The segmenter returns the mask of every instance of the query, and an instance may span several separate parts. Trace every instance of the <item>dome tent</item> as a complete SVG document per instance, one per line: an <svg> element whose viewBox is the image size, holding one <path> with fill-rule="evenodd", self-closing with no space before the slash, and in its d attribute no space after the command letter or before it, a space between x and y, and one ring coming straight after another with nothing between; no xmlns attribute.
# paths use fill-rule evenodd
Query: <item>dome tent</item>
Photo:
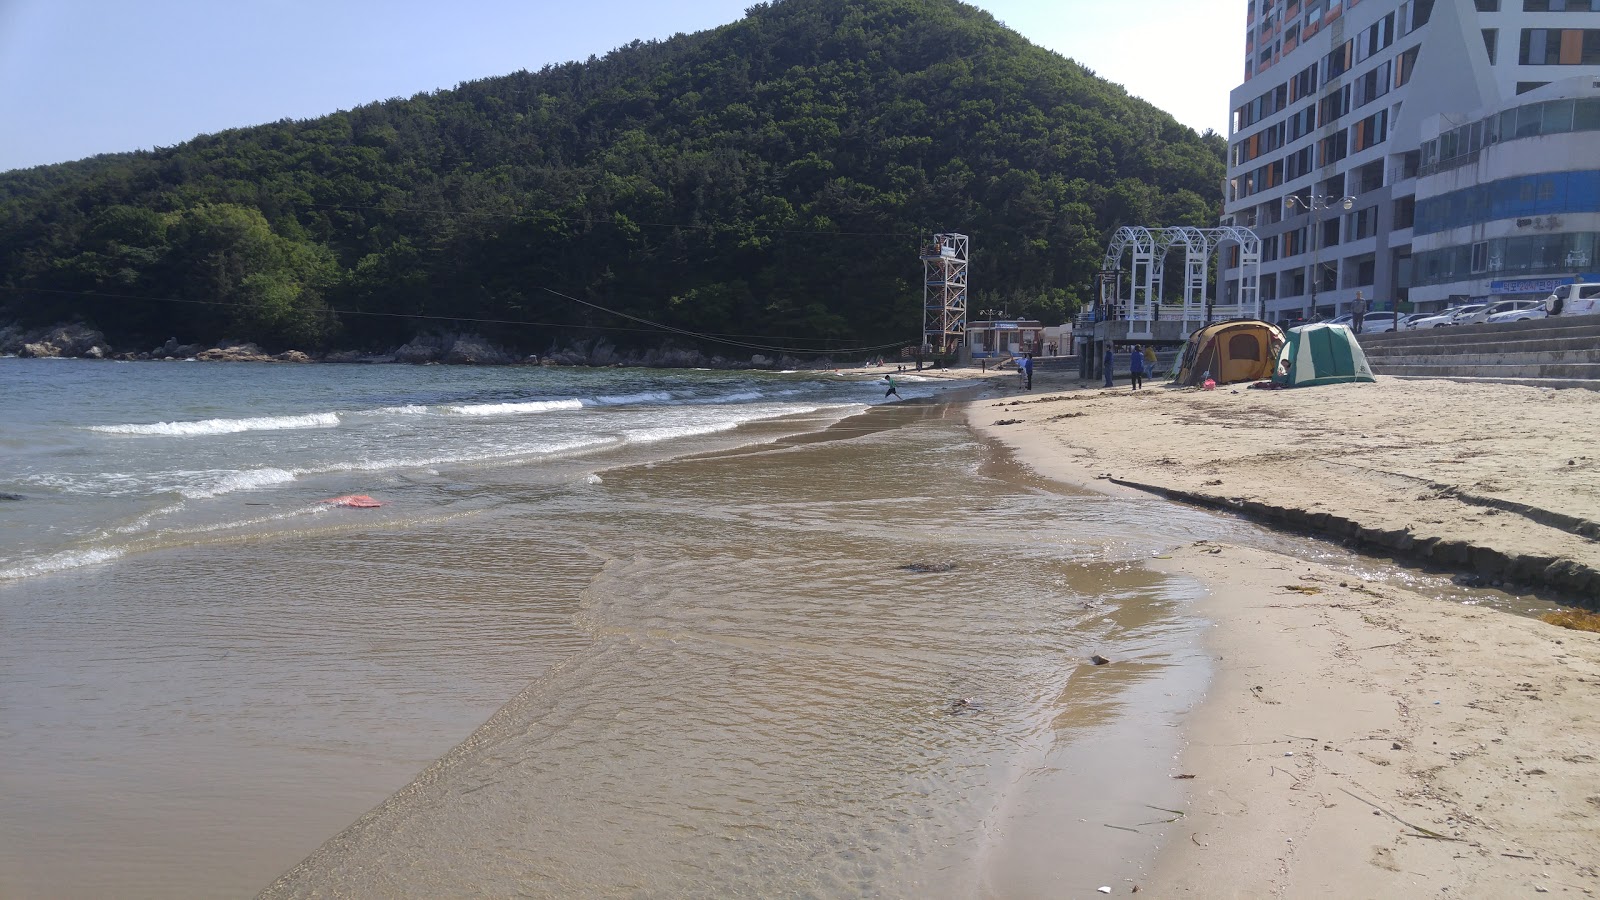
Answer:
<svg viewBox="0 0 1600 900"><path fill-rule="evenodd" d="M1349 382L1375 382L1374 377L1363 350L1351 330L1343 325L1311 324L1291 329L1277 359L1272 378L1275 384L1287 387L1296 387Z"/></svg>
<svg viewBox="0 0 1600 900"><path fill-rule="evenodd" d="M1191 334L1185 347L1174 380L1179 385L1192 386L1201 384L1208 375L1219 384L1266 379L1272 375L1275 358L1284 340L1284 334L1275 326L1260 320L1244 319L1213 324L1196 330Z"/></svg>

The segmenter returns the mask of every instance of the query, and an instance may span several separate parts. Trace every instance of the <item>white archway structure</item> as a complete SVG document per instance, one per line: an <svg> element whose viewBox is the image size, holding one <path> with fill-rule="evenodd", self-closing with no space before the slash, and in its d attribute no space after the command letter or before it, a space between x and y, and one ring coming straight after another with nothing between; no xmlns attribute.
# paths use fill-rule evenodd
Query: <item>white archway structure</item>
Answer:
<svg viewBox="0 0 1600 900"><path fill-rule="evenodd" d="M1129 337L1153 338L1153 323L1164 318L1162 299L1165 261L1172 249L1184 248L1182 306L1165 312L1166 319L1183 321L1185 330L1220 319L1263 316L1260 294L1260 240L1251 229L1237 225L1212 228L1126 226L1119 228L1108 245L1101 270L1118 273L1118 277L1102 279L1100 302L1111 317L1130 321ZM1239 245L1240 290L1237 303L1220 306L1210 302L1209 259L1229 243ZM1131 274L1123 294L1124 258L1131 254Z"/></svg>

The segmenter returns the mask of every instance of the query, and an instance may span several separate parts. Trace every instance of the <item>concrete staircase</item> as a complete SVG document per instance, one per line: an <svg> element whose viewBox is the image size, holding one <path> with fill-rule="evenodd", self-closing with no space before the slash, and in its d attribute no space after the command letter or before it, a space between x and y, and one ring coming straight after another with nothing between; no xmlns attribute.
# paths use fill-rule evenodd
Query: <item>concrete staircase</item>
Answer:
<svg viewBox="0 0 1600 900"><path fill-rule="evenodd" d="M1578 316L1530 320L1501 324L1484 324L1361 335L1359 340L1375 373L1406 378L1444 378L1457 380L1517 383L1556 388L1577 387L1600 390L1600 316Z"/></svg>

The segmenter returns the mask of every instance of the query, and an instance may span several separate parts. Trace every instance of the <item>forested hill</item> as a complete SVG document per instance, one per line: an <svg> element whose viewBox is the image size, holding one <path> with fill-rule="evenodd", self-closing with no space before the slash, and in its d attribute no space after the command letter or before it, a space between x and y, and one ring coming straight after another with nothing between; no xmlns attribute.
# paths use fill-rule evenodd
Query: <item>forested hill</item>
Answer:
<svg viewBox="0 0 1600 900"><path fill-rule="evenodd" d="M1125 223L1212 225L1223 174L1224 139L1200 134L957 0L781 0L752 6L742 20L713 30L620 48L603 57L490 79L321 117L225 131L174 147L0 174L0 319L39 324L81 316L119 346L238 337L278 348L379 348L466 319L458 326L528 350L602 335L622 345L659 344L663 333L545 292L545 288L689 331L786 338L786 346L848 346L914 338L920 331L922 292L918 234L947 230L972 235L972 309L996 305L1058 321L1087 288L1110 230Z"/></svg>

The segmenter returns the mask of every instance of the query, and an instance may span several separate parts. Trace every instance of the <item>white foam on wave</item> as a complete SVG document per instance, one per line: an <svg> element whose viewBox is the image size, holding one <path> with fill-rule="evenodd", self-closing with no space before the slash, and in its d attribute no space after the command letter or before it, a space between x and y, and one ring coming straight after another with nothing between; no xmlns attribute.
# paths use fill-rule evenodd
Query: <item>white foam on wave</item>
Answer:
<svg viewBox="0 0 1600 900"><path fill-rule="evenodd" d="M599 405L611 406L616 405L633 405L651 403L666 403L679 399L685 395L678 392L660 391L651 391L631 394L610 396L601 396L594 398L594 402Z"/></svg>
<svg viewBox="0 0 1600 900"><path fill-rule="evenodd" d="M743 414L701 422L630 429L622 433L629 443L645 444L730 431L751 422L793 415L802 415L815 412L823 408L816 406L760 406L746 408Z"/></svg>
<svg viewBox="0 0 1600 900"><path fill-rule="evenodd" d="M386 407L375 410L377 414L400 415L422 415L426 414L430 411L428 407L423 405L410 404L404 406Z"/></svg>
<svg viewBox="0 0 1600 900"><path fill-rule="evenodd" d="M694 402L701 405L709 404L732 403L748 402L763 399L767 395L760 391L744 391L698 399Z"/></svg>
<svg viewBox="0 0 1600 900"><path fill-rule="evenodd" d="M180 488L177 493L188 499L207 499L238 491L255 489L293 481L297 476L296 472L274 467L245 470L226 473L208 483Z"/></svg>
<svg viewBox="0 0 1600 900"><path fill-rule="evenodd" d="M584 405L581 400L573 399L563 400L514 402L489 404L460 405L448 407L449 411L460 415L479 416L492 416L540 413L552 411L582 409Z"/></svg>
<svg viewBox="0 0 1600 900"><path fill-rule="evenodd" d="M14 580L107 562L123 556L125 552L119 549L94 549L90 550L66 551L4 569L0 569L0 581Z"/></svg>
<svg viewBox="0 0 1600 900"><path fill-rule="evenodd" d="M196 421L178 421L147 424L129 424L98 426L89 426L89 430L103 433L146 436L198 436L228 434L257 431L335 427L341 423L337 413L315 413L302 415L227 419L212 419Z"/></svg>

